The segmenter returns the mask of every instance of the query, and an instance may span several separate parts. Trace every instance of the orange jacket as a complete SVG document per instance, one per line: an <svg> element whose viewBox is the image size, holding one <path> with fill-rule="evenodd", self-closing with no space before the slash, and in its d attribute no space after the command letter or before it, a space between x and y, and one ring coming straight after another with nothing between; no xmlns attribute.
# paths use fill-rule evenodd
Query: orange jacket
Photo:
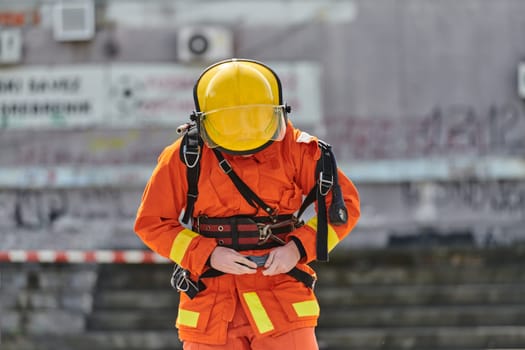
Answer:
<svg viewBox="0 0 525 350"><path fill-rule="evenodd" d="M242 275L226 274L218 277L202 279L207 288L192 299L181 293L177 322L180 338L184 340L213 344L225 343L228 323L232 318L236 300L240 300L257 335L270 335L301 327L316 326L319 313L319 307L313 291L289 275L263 276L259 270L256 274ZM187 188L186 167L179 157L181 138L163 151L145 189L135 224L135 231L148 247L159 254L169 258L190 272L194 281L209 268L207 261L217 244L215 239L202 236L181 224L179 220L185 207ZM303 198L315 184L315 167L320 154L316 138L294 128L290 122L284 139L249 157L224 155L240 178L266 203L277 210L279 215L296 213L301 205ZM204 145L200 162L199 196L195 204L194 216L223 217L238 215L265 216L264 211L255 209L246 202L227 175L220 168L212 151ZM350 180L339 170L339 181L349 216L347 224L335 226L329 223L328 246L330 250L347 235L356 224L360 214L358 192ZM313 216L303 226L288 234L288 241L292 235L301 241L306 255L296 267L315 276L315 272L306 264L316 259L316 233L317 217ZM261 255L267 253L263 250L242 252L248 255ZM331 201L330 193L327 197L327 207Z"/></svg>

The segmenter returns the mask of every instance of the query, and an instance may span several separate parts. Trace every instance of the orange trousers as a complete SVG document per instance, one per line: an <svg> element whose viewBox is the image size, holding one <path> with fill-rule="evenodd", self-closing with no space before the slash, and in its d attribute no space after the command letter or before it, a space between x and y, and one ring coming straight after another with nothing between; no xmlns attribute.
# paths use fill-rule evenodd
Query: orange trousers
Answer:
<svg viewBox="0 0 525 350"><path fill-rule="evenodd" d="M252 329L246 316L238 301L233 320L229 325L226 345L213 345L190 342L184 342L183 347L184 350L270 350L275 349L298 350L319 350L315 334L315 329L312 327L295 329L281 335L277 336L255 337L255 333Z"/></svg>

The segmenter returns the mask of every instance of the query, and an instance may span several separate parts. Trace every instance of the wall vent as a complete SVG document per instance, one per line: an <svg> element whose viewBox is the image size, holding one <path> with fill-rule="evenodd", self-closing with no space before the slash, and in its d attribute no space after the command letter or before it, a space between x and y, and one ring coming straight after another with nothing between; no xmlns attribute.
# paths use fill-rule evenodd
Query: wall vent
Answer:
<svg viewBox="0 0 525 350"><path fill-rule="evenodd" d="M177 39L178 58L180 62L213 62L232 57L233 53L233 36L231 31L227 28L215 26L189 26L179 29Z"/></svg>
<svg viewBox="0 0 525 350"><path fill-rule="evenodd" d="M0 64L7 64L20 63L22 56L22 38L21 33L19 29L8 29L4 30L0 30Z"/></svg>
<svg viewBox="0 0 525 350"><path fill-rule="evenodd" d="M53 12L53 31L55 40L60 41L84 41L92 39L94 37L95 27L95 20L94 5L93 1L87 0L79 1L60 2L54 5Z"/></svg>

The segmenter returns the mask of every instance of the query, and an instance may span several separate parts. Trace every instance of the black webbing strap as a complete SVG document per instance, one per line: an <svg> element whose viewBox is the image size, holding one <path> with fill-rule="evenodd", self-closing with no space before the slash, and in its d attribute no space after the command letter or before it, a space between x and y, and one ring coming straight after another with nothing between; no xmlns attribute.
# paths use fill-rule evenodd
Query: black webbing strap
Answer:
<svg viewBox="0 0 525 350"><path fill-rule="evenodd" d="M200 292L206 289L206 286L201 279L206 278L216 277L224 275L225 273L212 268L205 271L199 278L197 282L190 279L190 283L188 283L188 287L181 291L185 293L191 300ZM294 266L287 274L303 284L310 289L314 289L316 280L313 276L306 272ZM185 277L188 279L190 277Z"/></svg>
<svg viewBox="0 0 525 350"><path fill-rule="evenodd" d="M186 165L186 173L188 188L187 195L186 208L182 221L185 225L188 223L193 214L195 202L198 196L198 182L200 174L200 154L203 142L198 133L197 126L191 126L183 138L180 150L180 158Z"/></svg>
<svg viewBox="0 0 525 350"><path fill-rule="evenodd" d="M316 280L313 276L306 272L296 267L293 268L293 269L286 273L297 280L301 282L307 287L313 289L314 289Z"/></svg>
<svg viewBox="0 0 525 350"><path fill-rule="evenodd" d="M269 206L256 195L242 180L235 172L219 150L213 149L215 155L219 162L219 165L224 172L224 173L228 175L245 200L247 201L249 205L255 208L262 208L268 215L272 215L274 213L274 209Z"/></svg>
<svg viewBox="0 0 525 350"><path fill-rule="evenodd" d="M319 140L319 145L321 152L321 156L318 162L316 171L318 176L316 196L318 204L317 221L316 252L316 258L320 261L328 261L328 225L326 203L326 196L329 192L334 182L331 152L330 151L331 146L323 141Z"/></svg>
<svg viewBox="0 0 525 350"><path fill-rule="evenodd" d="M297 214L297 219L299 220L306 209L316 200L317 195L317 187L318 189L317 182L304 199L302 204Z"/></svg>

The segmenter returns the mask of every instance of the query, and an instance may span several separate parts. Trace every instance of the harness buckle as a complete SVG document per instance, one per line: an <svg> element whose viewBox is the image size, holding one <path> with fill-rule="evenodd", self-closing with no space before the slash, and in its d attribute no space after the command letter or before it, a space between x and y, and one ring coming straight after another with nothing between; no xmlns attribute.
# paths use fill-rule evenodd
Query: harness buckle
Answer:
<svg viewBox="0 0 525 350"><path fill-rule="evenodd" d="M285 245L286 243L284 240L277 236L272 233L272 228L278 228L283 227L289 225L293 225L295 228L295 223L298 222L296 218L286 220L272 224L256 223L259 231L259 240L258 245L261 245L267 242L270 238L275 241L281 244L281 245Z"/></svg>
<svg viewBox="0 0 525 350"><path fill-rule="evenodd" d="M257 225L259 232L259 242L256 244L261 245L267 242L267 241L270 237L270 235L272 235L271 225L269 224L264 224L258 223Z"/></svg>
<svg viewBox="0 0 525 350"><path fill-rule="evenodd" d="M322 170L319 174L319 189L320 193L322 196L326 196L332 187L334 182L334 180L333 176L325 176L323 171Z"/></svg>

